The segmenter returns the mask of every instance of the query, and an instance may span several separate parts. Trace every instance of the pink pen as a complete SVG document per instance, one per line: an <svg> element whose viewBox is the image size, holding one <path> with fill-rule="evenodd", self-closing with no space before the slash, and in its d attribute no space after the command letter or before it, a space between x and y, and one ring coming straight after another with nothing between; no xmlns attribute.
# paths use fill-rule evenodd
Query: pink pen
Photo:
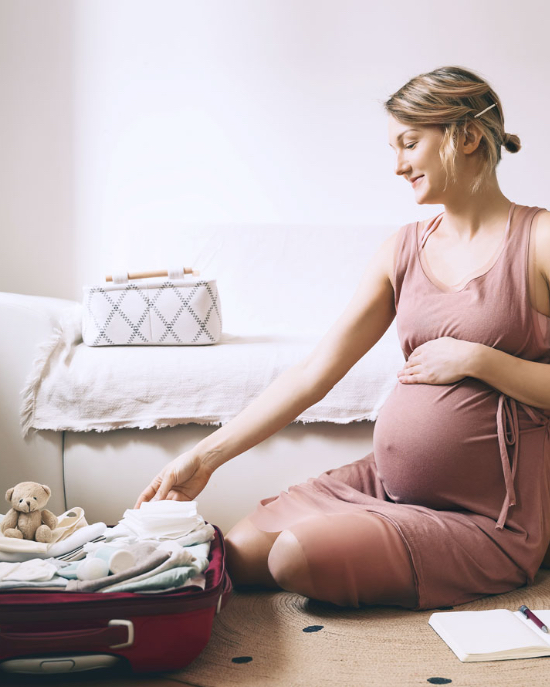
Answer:
<svg viewBox="0 0 550 687"><path fill-rule="evenodd" d="M522 605L519 609L527 618L531 620L544 632L548 633L548 629L546 625L529 610L527 606Z"/></svg>

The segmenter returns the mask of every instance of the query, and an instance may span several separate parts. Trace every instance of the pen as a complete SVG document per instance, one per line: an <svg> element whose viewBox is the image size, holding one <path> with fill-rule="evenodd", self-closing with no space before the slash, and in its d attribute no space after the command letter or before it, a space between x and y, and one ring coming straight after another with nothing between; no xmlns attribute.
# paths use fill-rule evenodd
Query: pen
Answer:
<svg viewBox="0 0 550 687"><path fill-rule="evenodd" d="M542 621L530 611L528 607L523 604L519 609L527 618L531 620L544 632L548 633L548 629L546 625L544 625Z"/></svg>

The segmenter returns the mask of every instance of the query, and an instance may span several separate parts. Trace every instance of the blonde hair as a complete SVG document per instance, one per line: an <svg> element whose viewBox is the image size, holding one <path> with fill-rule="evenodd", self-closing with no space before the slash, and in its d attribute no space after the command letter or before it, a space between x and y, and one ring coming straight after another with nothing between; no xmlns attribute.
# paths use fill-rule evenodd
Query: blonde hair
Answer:
<svg viewBox="0 0 550 687"><path fill-rule="evenodd" d="M475 194L495 170L501 159L501 145L514 154L522 148L519 136L505 133L502 106L499 98L488 82L472 71L456 66L446 66L414 77L389 98L384 104L386 112L402 123L424 126L438 126L444 132L439 152L448 180L456 181L456 161L458 137L471 122L481 131L482 136L478 148L481 159L481 169L472 182L470 191ZM497 105L476 118L476 114L495 104Z"/></svg>

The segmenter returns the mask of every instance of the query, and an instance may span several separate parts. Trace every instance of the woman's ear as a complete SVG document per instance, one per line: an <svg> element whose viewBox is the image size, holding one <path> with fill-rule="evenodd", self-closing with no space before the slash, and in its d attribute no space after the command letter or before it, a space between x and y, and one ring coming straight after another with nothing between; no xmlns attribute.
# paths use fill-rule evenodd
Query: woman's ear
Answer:
<svg viewBox="0 0 550 687"><path fill-rule="evenodd" d="M482 133L476 126L471 123L465 124L463 135L464 140L463 141L462 148L464 152L468 154L474 152L478 147L482 137Z"/></svg>

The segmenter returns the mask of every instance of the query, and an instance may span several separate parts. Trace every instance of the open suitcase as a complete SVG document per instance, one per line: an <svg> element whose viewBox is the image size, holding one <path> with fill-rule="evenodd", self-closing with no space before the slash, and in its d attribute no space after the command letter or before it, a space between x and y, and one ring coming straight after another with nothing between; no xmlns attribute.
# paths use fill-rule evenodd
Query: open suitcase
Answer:
<svg viewBox="0 0 550 687"><path fill-rule="evenodd" d="M205 589L186 587L176 591L153 594L123 593L89 593L31 590L0 591L0 685L7 674L31 674L73 673L102 668L120 667L123 663L135 673L178 670L190 664L201 652L209 641L214 616L224 607L232 590L232 584L225 566L225 546L221 530L214 525L215 537L211 542Z"/></svg>

